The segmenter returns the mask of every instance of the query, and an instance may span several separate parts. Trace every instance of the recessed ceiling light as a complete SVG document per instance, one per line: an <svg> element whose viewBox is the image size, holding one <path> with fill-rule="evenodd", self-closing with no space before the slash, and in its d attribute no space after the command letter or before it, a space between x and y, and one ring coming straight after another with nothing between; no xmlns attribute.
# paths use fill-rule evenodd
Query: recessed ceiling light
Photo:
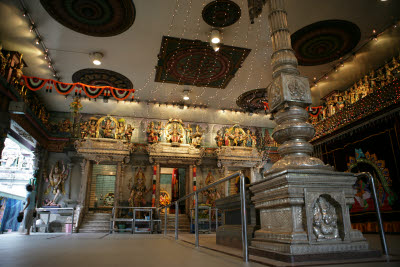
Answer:
<svg viewBox="0 0 400 267"><path fill-rule="evenodd" d="M211 41L213 44L217 44L221 42L220 33L218 30L213 30L211 33Z"/></svg>
<svg viewBox="0 0 400 267"><path fill-rule="evenodd" d="M90 53L89 55L94 65L101 65L102 62L101 61L103 57L103 54L99 52L92 52L94 53Z"/></svg>
<svg viewBox="0 0 400 267"><path fill-rule="evenodd" d="M190 90L186 89L182 92L185 93L183 95L183 99L186 101L190 99L189 95L189 91Z"/></svg>

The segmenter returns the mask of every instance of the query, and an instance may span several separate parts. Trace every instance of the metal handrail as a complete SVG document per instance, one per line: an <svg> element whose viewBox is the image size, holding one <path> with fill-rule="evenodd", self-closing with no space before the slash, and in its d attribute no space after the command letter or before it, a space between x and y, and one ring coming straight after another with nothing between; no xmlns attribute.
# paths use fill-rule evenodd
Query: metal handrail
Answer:
<svg viewBox="0 0 400 267"><path fill-rule="evenodd" d="M199 246L199 238L198 215L198 208L199 210L198 201L198 194L208 189L227 181L240 176L240 187L241 209L242 238L243 259L246 263L249 261L248 245L247 238L247 223L246 200L245 196L246 192L245 183L245 178L241 170L232 174L220 179L215 182L211 184L201 188L179 199L167 206L165 206L164 232L165 237L167 234L167 208L175 204L175 240L178 240L178 227L179 221L178 219L179 209L178 205L180 201L186 200L192 196L194 196L195 202L195 247L198 248Z"/></svg>
<svg viewBox="0 0 400 267"><path fill-rule="evenodd" d="M387 256L389 255L386 240L385 234L382 221L381 214L377 197L375 182L373 176L368 172L362 172L356 174L357 180L363 177L367 177L368 178L370 182L372 187L373 197L376 213L378 221L379 230L382 247L385 255Z"/></svg>

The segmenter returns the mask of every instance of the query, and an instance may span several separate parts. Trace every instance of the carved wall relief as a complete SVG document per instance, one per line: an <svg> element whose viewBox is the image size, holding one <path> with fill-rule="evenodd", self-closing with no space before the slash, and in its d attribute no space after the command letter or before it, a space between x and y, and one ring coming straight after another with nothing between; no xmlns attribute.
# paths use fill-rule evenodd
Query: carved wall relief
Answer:
<svg viewBox="0 0 400 267"><path fill-rule="evenodd" d="M313 208L313 233L317 239L317 241L325 239L335 239L339 238L338 213L337 209L334 204L334 200L328 195L321 195L316 201Z"/></svg>

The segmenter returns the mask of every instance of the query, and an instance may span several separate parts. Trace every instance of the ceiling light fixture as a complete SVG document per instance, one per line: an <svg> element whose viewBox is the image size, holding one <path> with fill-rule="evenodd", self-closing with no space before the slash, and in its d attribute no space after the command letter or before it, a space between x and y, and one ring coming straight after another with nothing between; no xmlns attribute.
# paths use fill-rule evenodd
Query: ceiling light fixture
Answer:
<svg viewBox="0 0 400 267"><path fill-rule="evenodd" d="M41 38L36 38L35 40L35 44L38 45L39 45L41 40L39 39Z"/></svg>
<svg viewBox="0 0 400 267"><path fill-rule="evenodd" d="M189 95L189 91L190 90L186 89L182 92L185 93L183 95L183 99L186 101L190 99Z"/></svg>
<svg viewBox="0 0 400 267"><path fill-rule="evenodd" d="M103 57L103 54L99 52L92 52L94 53L90 53L89 56L91 59L94 65L101 65L102 62L101 61Z"/></svg>
<svg viewBox="0 0 400 267"><path fill-rule="evenodd" d="M211 45L214 51L217 52L219 51L220 47L220 45L219 44L211 43Z"/></svg>
<svg viewBox="0 0 400 267"><path fill-rule="evenodd" d="M216 44L220 43L221 41L220 34L219 30L212 30L211 35L211 43Z"/></svg>

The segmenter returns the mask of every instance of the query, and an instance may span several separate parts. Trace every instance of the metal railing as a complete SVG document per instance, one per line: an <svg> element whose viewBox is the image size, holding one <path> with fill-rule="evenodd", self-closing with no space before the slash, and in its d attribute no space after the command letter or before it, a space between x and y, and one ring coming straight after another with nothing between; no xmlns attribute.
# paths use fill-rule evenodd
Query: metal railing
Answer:
<svg viewBox="0 0 400 267"><path fill-rule="evenodd" d="M381 214L377 197L375 182L373 176L368 172L362 172L356 174L357 180L363 178L361 177L365 177L369 179L372 189L372 194L374 202L377 217L379 229L380 238L383 251L386 256L389 256L386 240Z"/></svg>
<svg viewBox="0 0 400 267"><path fill-rule="evenodd" d="M248 262L249 260L248 246L247 235L247 223L246 200L245 196L246 192L245 183L245 178L242 172L240 171L222 178L215 182L211 184L201 188L177 200L164 208L165 209L164 228L164 235L167 236L167 208L175 204L175 240L178 240L179 215L179 202L187 199L194 196L195 204L195 247L198 248L199 246L199 228L198 213L199 207L198 198L198 194L208 189L216 186L220 184L228 181L234 178L240 177L240 188L241 210L242 239L243 261Z"/></svg>

